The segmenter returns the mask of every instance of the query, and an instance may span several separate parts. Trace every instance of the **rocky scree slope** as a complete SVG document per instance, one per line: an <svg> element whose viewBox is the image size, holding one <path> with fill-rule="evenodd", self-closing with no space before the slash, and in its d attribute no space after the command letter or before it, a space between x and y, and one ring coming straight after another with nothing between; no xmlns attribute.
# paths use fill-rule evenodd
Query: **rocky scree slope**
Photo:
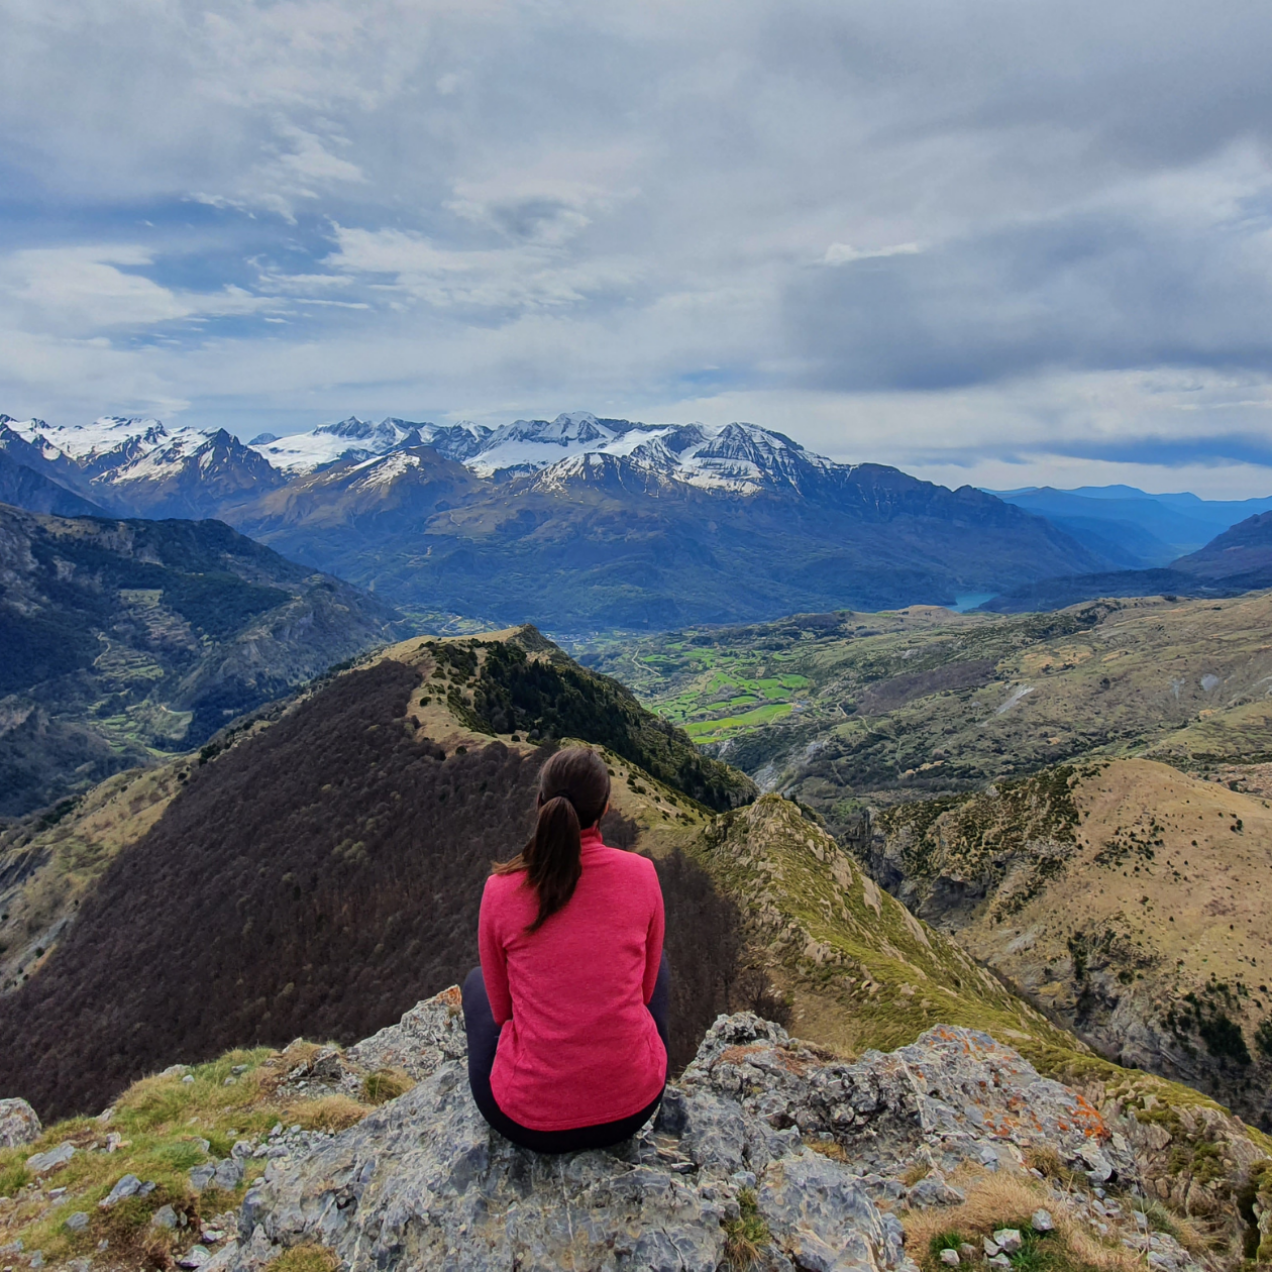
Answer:
<svg viewBox="0 0 1272 1272"><path fill-rule="evenodd" d="M1232 600L1180 602L1147 599L1103 602L1053 614L994 617L919 608L885 614L813 613L746 628L691 629L670 635L595 643L579 652L583 661L630 684L641 700L687 730L705 749L816 810L841 838L855 832L866 804L885 806L909 798L959 793L1083 757L1143 755L1197 774L1272 758L1272 653L1266 635L1272 620L1272 592Z"/></svg>
<svg viewBox="0 0 1272 1272"><path fill-rule="evenodd" d="M1051 1015L1120 1063L1162 1074L1208 1092L1266 1129L1272 1129L1272 816L1267 799L1187 776L1161 763L1131 760L1058 769L994 786L986 793L899 805L878 815L862 856L872 878L1019 988Z"/></svg>
<svg viewBox="0 0 1272 1272"><path fill-rule="evenodd" d="M0 668L0 816L21 815L127 767L202 744L228 721L393 634L395 616L377 601L329 576L295 564L217 522L138 521L40 516L0 505L0 640L5 656Z"/></svg>
<svg viewBox="0 0 1272 1272"><path fill-rule="evenodd" d="M17 1100L0 1110L16 1148L0 1149L0 1180L23 1173L29 1182L0 1206L0 1235L11 1258L82 1268L164 1263L222 1272L291 1267L405 1267L818 1270L943 1268L946 1249L979 1268L1053 1266L1126 1272L1145 1263L1161 1272L1227 1268L1271 1253L1272 1164L1240 1123L1212 1109L1163 1107L1133 1088L1077 1090L1043 1078L1019 1055L978 1031L937 1026L897 1052L838 1058L749 1013L718 1018L651 1125L616 1149L550 1159L516 1149L487 1128L468 1096L459 991L452 987L346 1051L296 1041L282 1053L234 1053L191 1072L180 1065L127 1091L101 1116L43 1130Z"/></svg>

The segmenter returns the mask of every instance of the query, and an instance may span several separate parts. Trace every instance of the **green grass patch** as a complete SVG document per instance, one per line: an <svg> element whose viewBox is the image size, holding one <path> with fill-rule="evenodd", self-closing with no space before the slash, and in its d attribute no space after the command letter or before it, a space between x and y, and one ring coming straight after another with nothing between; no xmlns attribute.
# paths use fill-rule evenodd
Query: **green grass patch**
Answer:
<svg viewBox="0 0 1272 1272"><path fill-rule="evenodd" d="M749 1272L758 1262L762 1251L772 1238L765 1221L758 1211L756 1193L751 1189L740 1189L738 1197L740 1212L739 1218L727 1221L724 1226L726 1235L724 1266L731 1272Z"/></svg>
<svg viewBox="0 0 1272 1272"><path fill-rule="evenodd" d="M685 725L685 730L693 740L700 742L715 740L722 735L739 730L759 727L777 720L790 713L792 706L787 703L768 703L743 713L718 719L690 722Z"/></svg>

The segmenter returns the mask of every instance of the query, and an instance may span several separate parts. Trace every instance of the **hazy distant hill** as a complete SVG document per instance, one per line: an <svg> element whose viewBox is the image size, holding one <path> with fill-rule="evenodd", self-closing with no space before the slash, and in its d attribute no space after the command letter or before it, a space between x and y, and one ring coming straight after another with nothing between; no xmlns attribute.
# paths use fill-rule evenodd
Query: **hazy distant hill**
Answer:
<svg viewBox="0 0 1272 1272"><path fill-rule="evenodd" d="M104 511L90 500L68 489L37 470L15 461L5 450L0 449L0 503L18 507L39 513L49 513L68 516L87 515L106 515Z"/></svg>
<svg viewBox="0 0 1272 1272"><path fill-rule="evenodd" d="M295 559L347 578L418 618L438 622L456 615L502 624L532 619L560 633L617 627L660 628L689 622L755 620L799 609L845 604L869 609L924 601L949 604L1050 576L1091 571L1122 563L1122 557L1089 550L1045 520L967 486L954 492L880 465L835 463L756 425L650 425L577 413L546 420L518 420L499 429L388 419L375 424L353 418L292 437L263 436L246 445L225 433L168 428L158 421L106 417L84 426L56 427L39 420L3 422L36 467L114 511L143 515L215 515Z"/></svg>
<svg viewBox="0 0 1272 1272"><path fill-rule="evenodd" d="M372 599L337 580L295 564L216 521L155 521L43 516L0 505L0 815L16 815L156 755L195 747L232 718L388 636L394 616Z"/></svg>
<svg viewBox="0 0 1272 1272"><path fill-rule="evenodd" d="M1048 518L1094 551L1100 552L1123 569L1140 569L1166 566L1179 556L1195 551L1218 534L1248 517L1272 510L1272 497L1236 501L1206 500L1187 492L1153 496L1128 485L1061 490L1045 487L995 493L1008 502Z"/></svg>
<svg viewBox="0 0 1272 1272"><path fill-rule="evenodd" d="M1272 586L1272 512L1252 516L1223 532L1200 550L1177 559L1165 568L1063 576L1021 585L987 601L981 609L1002 613L1054 610L1101 597L1185 596L1192 597L1229 597Z"/></svg>

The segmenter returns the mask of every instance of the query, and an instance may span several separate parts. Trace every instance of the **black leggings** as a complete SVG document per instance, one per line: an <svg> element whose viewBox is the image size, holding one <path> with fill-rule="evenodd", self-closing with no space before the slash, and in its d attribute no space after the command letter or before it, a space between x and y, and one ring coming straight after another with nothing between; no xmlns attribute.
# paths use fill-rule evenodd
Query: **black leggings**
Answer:
<svg viewBox="0 0 1272 1272"><path fill-rule="evenodd" d="M468 1066L470 1087L476 1104L487 1122L504 1137L525 1148L544 1153L566 1153L608 1147L632 1137L656 1111L662 1098L662 1090L647 1107L624 1119L572 1129L545 1131L524 1127L504 1114L495 1101L491 1088L491 1075L501 1029L495 1024L485 988L481 968L477 967L468 974L462 989L463 1007L468 1044ZM665 1048L668 1044L670 969L665 951L648 1008Z"/></svg>

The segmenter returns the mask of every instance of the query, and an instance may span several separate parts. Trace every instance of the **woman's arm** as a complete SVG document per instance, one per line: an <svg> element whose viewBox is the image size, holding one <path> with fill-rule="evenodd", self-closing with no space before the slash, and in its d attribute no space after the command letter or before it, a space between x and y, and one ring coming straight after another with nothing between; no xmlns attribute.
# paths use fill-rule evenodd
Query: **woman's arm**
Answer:
<svg viewBox="0 0 1272 1272"><path fill-rule="evenodd" d="M507 974L506 953L498 934L496 920L497 901L492 898L491 884L494 879L489 879L484 890L479 917L479 952L483 978L494 1021L500 1027L510 1018L512 1013Z"/></svg>
<svg viewBox="0 0 1272 1272"><path fill-rule="evenodd" d="M665 922L663 898L655 869L650 861L649 872L652 883L652 911L647 931L646 946L646 960L643 981L643 990L644 1000L647 1005L652 998L661 962L664 938Z"/></svg>

